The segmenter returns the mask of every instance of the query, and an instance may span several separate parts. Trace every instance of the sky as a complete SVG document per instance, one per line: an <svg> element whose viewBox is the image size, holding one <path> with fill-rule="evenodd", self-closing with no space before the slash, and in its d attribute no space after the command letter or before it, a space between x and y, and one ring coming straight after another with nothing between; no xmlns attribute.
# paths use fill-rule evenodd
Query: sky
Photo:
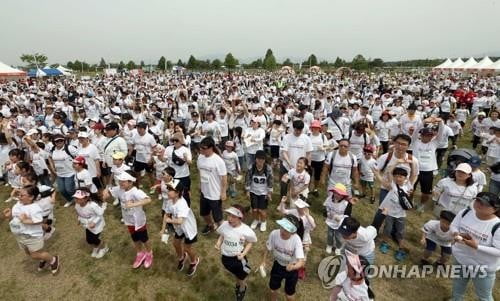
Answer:
<svg viewBox="0 0 500 301"><path fill-rule="evenodd" d="M243 62L263 57L267 49L271 48L279 62L289 57L293 60L305 60L312 52L321 60L333 61L338 56L349 61L358 53L368 58L381 58L386 61L403 59L481 56L485 54L500 56L500 0L273 0L86 0L46 0L42 1L20 0L2 0L0 6L0 61L13 65L21 65L20 54L38 52L47 55L49 64L80 60L97 64L102 56L107 62L134 61L156 64L161 56L175 62L180 58L185 62L191 54L198 58L223 58L228 51Z"/></svg>

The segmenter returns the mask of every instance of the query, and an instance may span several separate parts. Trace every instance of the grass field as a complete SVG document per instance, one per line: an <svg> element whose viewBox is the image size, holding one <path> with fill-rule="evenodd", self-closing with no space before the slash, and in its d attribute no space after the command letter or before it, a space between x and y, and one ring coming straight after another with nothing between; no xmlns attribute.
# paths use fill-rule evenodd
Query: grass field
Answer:
<svg viewBox="0 0 500 301"><path fill-rule="evenodd" d="M84 230L77 223L74 208L63 208L60 201L55 211L57 229L53 237L46 244L46 250L61 256L61 271L55 278L47 271L40 273L36 271L37 263L27 257L18 247L9 229L7 220L0 218L0 240L2 244L0 283L0 300L60 300L65 299L82 300L234 300L234 279L223 269L218 253L214 248L217 236L213 233L206 237L201 235L195 247L202 259L193 279L176 270L176 256L172 245L166 245L159 240L161 202L154 196L151 204L145 208L147 214L149 234L153 244L155 261L152 268L133 270L131 266L135 253L127 231L120 221L120 210L109 205L105 215L106 225L102 238L108 242L111 252L99 260L90 257L91 250L85 242ZM447 300L451 295L451 280L430 277L425 279L373 279L373 285L377 300ZM307 279L298 283L297 300L327 300L330 292L324 289L316 275L316 269L321 259L325 257L326 227L321 211L325 193L321 193L320 197L312 199L312 211L318 226L312 235L313 245L307 264ZM411 255L404 265L418 264L422 251L419 241L421 233L419 229L431 217L430 213L419 214L412 212L408 216L407 237ZM275 209L279 198L275 193L270 209L270 220L267 233L257 232L259 241L250 252L249 260L254 269L259 265L262 255L265 241L270 230L277 228L275 221L279 217ZM246 300L266 300L268 295L267 279L262 279L257 273L251 273ZM376 207L364 200L354 206L353 214L364 226L371 223ZM192 201L194 212L198 215L198 190L199 180L193 167ZM392 252L386 255L377 252L376 264L388 264L395 263ZM0 210L13 205L4 203L10 188L0 187ZM249 207L249 201L241 195L235 199L228 199L226 206L232 203L239 203ZM497 279L495 299L500 300L500 292ZM467 135L459 143L465 146L470 139ZM468 300L472 300L472 288L469 288ZM198 228L204 225L198 216Z"/></svg>

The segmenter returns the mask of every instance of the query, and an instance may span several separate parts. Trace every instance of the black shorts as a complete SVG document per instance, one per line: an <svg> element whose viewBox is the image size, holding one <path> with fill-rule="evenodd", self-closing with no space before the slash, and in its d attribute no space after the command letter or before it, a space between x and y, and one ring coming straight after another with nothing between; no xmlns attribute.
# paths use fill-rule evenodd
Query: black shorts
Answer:
<svg viewBox="0 0 500 301"><path fill-rule="evenodd" d="M207 216L211 213L214 220L214 222L218 223L223 220L222 205L222 201L220 200L212 200L206 199L200 192L200 215L203 216Z"/></svg>
<svg viewBox="0 0 500 301"><path fill-rule="evenodd" d="M110 176L111 174L111 167L102 167L102 163L101 165L101 175L104 176Z"/></svg>
<svg viewBox="0 0 500 301"><path fill-rule="evenodd" d="M280 147L279 145L270 145L270 148L271 158L276 159L280 158L279 157Z"/></svg>
<svg viewBox="0 0 500 301"><path fill-rule="evenodd" d="M189 191L191 188L191 180L189 176L185 177L179 178L176 178L185 190Z"/></svg>
<svg viewBox="0 0 500 301"><path fill-rule="evenodd" d="M420 171L417 182L416 181L414 189L419 182L420 184L420 189L423 194L432 194L433 182L434 172L432 171Z"/></svg>
<svg viewBox="0 0 500 301"><path fill-rule="evenodd" d="M134 160L133 167L134 172L140 172L144 170L151 172L152 170L151 166L148 164L143 162L135 161Z"/></svg>
<svg viewBox="0 0 500 301"><path fill-rule="evenodd" d="M184 244L190 245L191 244L195 243L197 240L197 234L193 239L189 239L184 235L186 234L179 235L176 233L174 233L174 237L179 240L184 239Z"/></svg>
<svg viewBox="0 0 500 301"><path fill-rule="evenodd" d="M93 176L92 181L98 190L100 190L104 188L104 186L100 178L96 177L94 177Z"/></svg>
<svg viewBox="0 0 500 301"><path fill-rule="evenodd" d="M257 209L266 210L268 206L268 200L267 195L257 195L253 193L250 193L251 208L253 209Z"/></svg>
<svg viewBox="0 0 500 301"><path fill-rule="evenodd" d="M433 241L429 239L426 238L426 250L432 252L436 250L437 246L437 244ZM440 245L441 250L441 254L442 256L447 255L451 255L452 253L452 249L451 247L443 246Z"/></svg>
<svg viewBox="0 0 500 301"><path fill-rule="evenodd" d="M134 226L129 226L126 228L128 228L130 235L133 241L136 242L140 241L144 243L145 243L149 240L148 233L146 226L145 226L138 230L134 230Z"/></svg>
<svg viewBox="0 0 500 301"><path fill-rule="evenodd" d="M221 260L224 267L236 277L240 280L244 280L247 277L251 270L246 257L242 260L241 261L235 256L231 257L223 255L222 254Z"/></svg>
<svg viewBox="0 0 500 301"><path fill-rule="evenodd" d="M311 161L311 165L312 171L314 175L314 179L315 181L319 181L320 180L325 161L324 160L322 161Z"/></svg>
<svg viewBox="0 0 500 301"><path fill-rule="evenodd" d="M86 242L91 245L97 246L100 245L101 242L100 237L100 233L96 234L93 233L87 229L85 230L86 238Z"/></svg>
<svg viewBox="0 0 500 301"><path fill-rule="evenodd" d="M272 268L270 275L269 288L272 290L277 290L281 287L281 283L284 278L285 280L285 291L286 295L291 296L295 294L296 290L296 285L298 281L298 270L292 271L286 271L286 268L275 261Z"/></svg>

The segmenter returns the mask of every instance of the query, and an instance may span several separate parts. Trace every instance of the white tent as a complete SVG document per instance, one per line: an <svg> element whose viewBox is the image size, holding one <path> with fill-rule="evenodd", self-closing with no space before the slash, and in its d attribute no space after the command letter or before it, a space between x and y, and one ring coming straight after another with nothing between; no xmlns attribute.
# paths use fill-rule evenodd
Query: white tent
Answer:
<svg viewBox="0 0 500 301"><path fill-rule="evenodd" d="M464 64L463 60L460 58L459 58L453 62L447 69L453 69L453 70Z"/></svg>
<svg viewBox="0 0 500 301"><path fill-rule="evenodd" d="M498 62L493 63L487 67L482 69L483 70L486 72L491 73L500 73L500 59L496 61Z"/></svg>
<svg viewBox="0 0 500 301"><path fill-rule="evenodd" d="M453 62L448 58L444 62L437 66L432 69L445 69L449 67Z"/></svg>
<svg viewBox="0 0 500 301"><path fill-rule="evenodd" d="M484 69L488 69L489 66L493 64L493 63L489 57L487 56L486 56L479 62L475 65L469 68L469 70L480 71Z"/></svg>
<svg viewBox="0 0 500 301"><path fill-rule="evenodd" d="M477 64L477 61L472 57L470 57L465 63L460 66L459 66L455 69L460 70L466 70Z"/></svg>
<svg viewBox="0 0 500 301"><path fill-rule="evenodd" d="M113 76L118 74L118 72L116 68L108 68L104 69L104 74L107 76Z"/></svg>
<svg viewBox="0 0 500 301"><path fill-rule="evenodd" d="M17 78L26 76L26 72L13 68L10 66L1 62L0 63L0 79L5 78Z"/></svg>
<svg viewBox="0 0 500 301"><path fill-rule="evenodd" d="M56 69L63 73L63 75L67 76L72 75L72 70L66 68L60 65L56 68Z"/></svg>

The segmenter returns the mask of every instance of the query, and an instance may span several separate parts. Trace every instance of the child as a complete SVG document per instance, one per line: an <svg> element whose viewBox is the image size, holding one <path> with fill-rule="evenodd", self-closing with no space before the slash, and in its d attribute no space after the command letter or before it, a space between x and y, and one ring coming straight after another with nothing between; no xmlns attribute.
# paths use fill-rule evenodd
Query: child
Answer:
<svg viewBox="0 0 500 301"><path fill-rule="evenodd" d="M98 259L102 258L109 250L105 243L99 238L105 226L104 213L104 209L98 205L98 204L91 200L91 194L88 188L78 188L73 196L75 200L75 209L77 213L79 223L85 228L86 241L89 245L93 246L93 250L91 254L91 257Z"/></svg>
<svg viewBox="0 0 500 301"><path fill-rule="evenodd" d="M222 154L222 158L225 163L228 176L229 195L234 198L237 194L236 191L236 187L235 178L240 174L241 170L239 162L238 156L234 150L235 145L233 141L227 141L225 144L225 149Z"/></svg>
<svg viewBox="0 0 500 301"><path fill-rule="evenodd" d="M134 246L137 252L135 260L132 266L135 269L139 268L143 263L145 268L151 267L153 260L153 254L151 244L149 240L145 213L142 207L150 203L151 199L141 190L133 186L137 179L127 172L123 172L117 176L120 185L103 191L103 197L106 199L111 196L119 199L121 204L123 220L134 243Z"/></svg>
<svg viewBox="0 0 500 301"><path fill-rule="evenodd" d="M460 108L457 109L455 113L456 115L456 121L458 121L462 127L464 127L466 123L467 119L469 115L469 111L467 108L467 104L465 103L461 103Z"/></svg>
<svg viewBox="0 0 500 301"><path fill-rule="evenodd" d="M112 154L113 164L111 168L111 172L113 176L113 182L114 186L118 186L119 182L118 184L117 176L123 172L127 171L131 169L129 165L125 164L124 162L126 155L122 152L116 152ZM119 200L116 197L112 205L116 206L119 204ZM112 188L110 187L112 186L108 187L106 188Z"/></svg>
<svg viewBox="0 0 500 301"><path fill-rule="evenodd" d="M390 247L387 241L388 241L391 236L394 237L398 245L398 249L395 254L395 259L398 261L403 261L407 256L407 252L404 248L404 238L406 218L406 210L412 209L413 205L410 200L409 195L413 188L411 184L408 180L408 172L406 169L399 167L395 167L390 174L388 181L391 183L391 189L381 203L379 209L382 210L382 214L386 215L384 228L382 238L382 242L379 248L382 253L386 254Z"/></svg>
<svg viewBox="0 0 500 301"><path fill-rule="evenodd" d="M267 209L269 201L272 199L273 185L273 175L272 168L266 164L266 153L262 150L256 151L255 162L246 175L246 188L247 196L250 200L252 209L253 221L250 228L255 229L260 223L260 231L265 233L267 226L266 222L267 218Z"/></svg>
<svg viewBox="0 0 500 301"><path fill-rule="evenodd" d="M354 254L346 250L346 269L337 274L335 278L335 285L330 296L330 301L354 300L361 301L366 301L373 300L374 295L369 286L368 280L365 276L364 271L367 263L363 264L359 255Z"/></svg>
<svg viewBox="0 0 500 301"><path fill-rule="evenodd" d="M426 223L425 224L422 229L423 233L421 241L422 245L425 246L424 254L420 262L421 265L430 265L429 259L436 248L438 244L441 249L441 257L434 263L437 265L445 265L452 254L451 245L454 240L454 236L449 227L456 215L449 211L444 210L440 212L439 221L435 220L431 220Z"/></svg>
<svg viewBox="0 0 500 301"><path fill-rule="evenodd" d="M375 264L375 239L377 235L377 231L374 226L362 227L360 224L355 218L349 217L345 217L342 221L341 225L339 226L338 230L344 242L344 250L347 255L347 251L351 252L360 256L366 260L368 264L372 265Z"/></svg>
<svg viewBox="0 0 500 301"><path fill-rule="evenodd" d="M366 145L363 149L363 156L361 157L359 166L360 168L360 177L363 196L368 196L372 205L375 201L374 190L374 174L373 170L377 168L377 161L373 158L373 154L374 148L370 145Z"/></svg>
<svg viewBox="0 0 500 301"><path fill-rule="evenodd" d="M284 215L290 214L295 216L300 219L302 223L304 228L304 232L302 240L304 251L304 261L307 261L307 255L310 251L310 247L312 244L311 233L316 227L315 221L309 211L309 204L301 199L296 200L294 204L295 204L296 209L287 209L285 204L287 200L286 196L284 196L281 201L277 209ZM299 279L305 279L305 266L299 269Z"/></svg>
<svg viewBox="0 0 500 301"><path fill-rule="evenodd" d="M157 187L156 184L160 184L163 174L163 172L168 165L168 163L165 157L165 147L162 145L158 144L154 149L152 158L155 171L155 186L151 187L149 194L152 194L159 191L153 187Z"/></svg>
<svg viewBox="0 0 500 301"><path fill-rule="evenodd" d="M282 125L282 121L280 120L274 120L270 129L268 129L269 135L269 144L270 148L273 167L277 167L279 164L280 147L281 141L283 138L285 132L285 128Z"/></svg>
<svg viewBox="0 0 500 301"><path fill-rule="evenodd" d="M237 300L243 300L247 288L246 279L251 270L246 257L253 245L257 240L255 232L247 225L243 221L244 216L242 206L234 205L224 211L228 214L227 219L217 230L219 237L215 246L216 249L221 251L222 256L221 260L224 267L236 277L237 281L235 292Z"/></svg>
<svg viewBox="0 0 500 301"><path fill-rule="evenodd" d="M15 172L16 168L16 164L22 161L24 157L24 151L16 148L9 151L9 161L5 163L5 167L4 169L7 173L7 178L8 182L6 186L10 186L14 189L18 189L22 187L21 183L20 182L20 175L16 174ZM10 202L12 198L8 198L5 202Z"/></svg>
<svg viewBox="0 0 500 301"><path fill-rule="evenodd" d="M337 230L345 216L350 216L352 212L352 205L356 200L350 198L346 188L342 183L338 183L329 191L331 192L323 204L326 210L326 223L328 228L326 252L330 255L334 249L336 254L340 254L340 249L342 246L342 239Z"/></svg>
<svg viewBox="0 0 500 301"><path fill-rule="evenodd" d="M99 204L102 203L97 193L98 191L96 185L93 183L92 178L87 168L85 157L81 156L78 156L73 159L73 168L76 172L74 177L75 183L75 188L77 189L82 188L86 188L90 191L92 199Z"/></svg>
<svg viewBox="0 0 500 301"><path fill-rule="evenodd" d="M482 192L483 188L485 187L487 183L486 179L486 175L480 170L481 160L479 156L472 156L469 160L469 164L472 168L472 178L474 182L474 183L477 187L477 193Z"/></svg>
<svg viewBox="0 0 500 301"><path fill-rule="evenodd" d="M450 137L452 141L452 145L455 150L456 148L456 142L458 138L458 137L462 135L462 129L463 125L458 121L456 119L454 114L450 114L446 124L452 131L453 132L453 136Z"/></svg>
<svg viewBox="0 0 500 301"><path fill-rule="evenodd" d="M234 135L233 140L235 147L235 151L238 157L240 167L243 167L245 162L245 151L243 145L242 135L242 131L243 131L241 127L236 127L233 129Z"/></svg>
<svg viewBox="0 0 500 301"><path fill-rule="evenodd" d="M296 167L291 169L288 173L283 176L282 181L285 182L291 181L291 185L288 185L289 187L291 206L294 207L294 201L300 198L304 200L307 200L309 189L308 189L310 181L310 173L306 169L307 166L309 166L309 162L307 158L301 156L297 161Z"/></svg>
<svg viewBox="0 0 500 301"><path fill-rule="evenodd" d="M178 259L178 264L177 269L182 272L185 260L189 257L190 263L187 275L192 277L195 273L200 260L192 246L197 240L197 226L195 217L192 211L188 206L186 200L182 197L183 187L177 180L176 186L171 185L167 185L168 193L168 198L171 203L164 217L162 227L160 234L164 235L167 224L172 224L174 228L175 234L173 243Z"/></svg>

